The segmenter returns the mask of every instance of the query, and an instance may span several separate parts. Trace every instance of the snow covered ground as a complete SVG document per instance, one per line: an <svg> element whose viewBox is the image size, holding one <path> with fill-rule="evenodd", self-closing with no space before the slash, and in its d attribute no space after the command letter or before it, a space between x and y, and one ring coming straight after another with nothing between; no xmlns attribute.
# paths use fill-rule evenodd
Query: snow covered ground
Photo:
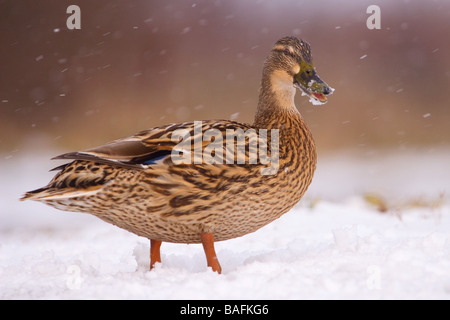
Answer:
<svg viewBox="0 0 450 320"><path fill-rule="evenodd" d="M53 174L46 171L59 163L47 159L58 152L34 154L32 159L20 154L0 156L0 299L89 299L93 298L146 299L450 299L450 172L448 168L449 150L433 150L418 152L392 152L363 157L345 153L321 157L313 184L302 202L280 219L252 234L236 239L216 243L216 249L224 274L218 275L208 270L201 245L163 244L161 250L163 262L149 272L149 241L110 225L88 215L58 211L42 204L17 200L23 192L46 184ZM372 193L388 208L387 212L380 212L377 207L364 199L364 193Z"/></svg>

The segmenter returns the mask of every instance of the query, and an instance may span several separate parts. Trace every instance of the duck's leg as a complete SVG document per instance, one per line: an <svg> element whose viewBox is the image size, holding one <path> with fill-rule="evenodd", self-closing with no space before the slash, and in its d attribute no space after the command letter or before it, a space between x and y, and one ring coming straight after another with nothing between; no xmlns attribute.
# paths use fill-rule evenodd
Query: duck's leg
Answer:
<svg viewBox="0 0 450 320"><path fill-rule="evenodd" d="M211 267L213 271L217 272L221 275L221 267L217 258L214 247L214 238L212 233L202 233L200 234L202 243L205 253L208 267Z"/></svg>
<svg viewBox="0 0 450 320"><path fill-rule="evenodd" d="M152 240L151 238L150 243L150 270L153 269L156 262L161 262L160 249L162 242L158 240Z"/></svg>

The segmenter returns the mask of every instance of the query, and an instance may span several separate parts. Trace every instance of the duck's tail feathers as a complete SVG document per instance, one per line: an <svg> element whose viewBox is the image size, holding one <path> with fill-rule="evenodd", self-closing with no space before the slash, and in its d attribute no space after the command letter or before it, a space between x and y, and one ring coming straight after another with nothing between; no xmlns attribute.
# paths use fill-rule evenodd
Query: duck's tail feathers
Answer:
<svg viewBox="0 0 450 320"><path fill-rule="evenodd" d="M47 187L40 188L26 193L19 199L22 201L28 200L43 201L59 200L79 197L83 197L92 195L96 193L101 189L102 185L93 186L88 188L83 189L71 188L63 188L63 189Z"/></svg>

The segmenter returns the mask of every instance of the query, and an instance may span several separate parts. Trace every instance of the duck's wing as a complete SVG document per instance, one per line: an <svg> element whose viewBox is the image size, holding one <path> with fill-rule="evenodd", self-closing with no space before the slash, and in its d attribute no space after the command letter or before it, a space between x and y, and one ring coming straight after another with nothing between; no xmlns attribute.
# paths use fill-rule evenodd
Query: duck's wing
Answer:
<svg viewBox="0 0 450 320"><path fill-rule="evenodd" d="M101 146L83 151L71 152L54 157L56 159L75 160L59 166L50 171L59 171L47 186L26 193L21 200L29 199L38 200L48 200L63 199L95 193L105 184L109 181L114 178L114 172L118 172L118 169L127 169L142 170L165 159L170 156L171 150L176 143L170 140L170 129L171 125L154 128L140 132L133 136L113 141Z"/></svg>
<svg viewBox="0 0 450 320"><path fill-rule="evenodd" d="M133 136L113 141L101 146L83 151L71 152L54 157L53 159L65 159L90 161L115 166L132 169L145 169L152 165L159 163L170 157L173 151L178 152L189 152L192 156L198 151L203 152L208 145L213 141L216 143L222 143L224 157L229 147L236 148L235 143L227 144L225 140L228 132L238 132L247 133L251 126L233 121L222 120L215 121L191 122L172 124L143 131ZM248 142L258 138L257 132L253 138L247 134L247 140L243 142L247 145L257 146ZM245 148L246 152L242 154L246 159L241 162L245 163L248 157L249 148ZM214 134L220 136L223 141L216 141L217 137L211 138ZM59 166L53 170L61 169Z"/></svg>
<svg viewBox="0 0 450 320"><path fill-rule="evenodd" d="M112 180L121 169L143 170L151 169L154 176L160 176L166 185L170 181L169 185L174 185L186 183L185 175L189 176L189 183L205 185L204 176L212 183L219 179L236 181L248 175L247 170L240 166L234 166L232 170L225 169L220 166L203 166L210 163L228 164L228 154L235 156L230 163L241 164L251 163L249 154L255 152L256 143L252 143L257 138L257 134L247 134L247 139L240 134L251 133L249 129L255 131L251 126L235 122L223 120L224 121L205 121L200 128L193 122L169 125L146 130L127 138L116 140L101 146L83 151L65 153L52 159L75 160L52 169L59 172L46 187L26 193L22 199L49 200L77 197L98 192L102 186ZM173 151L177 154L185 151L189 156L188 162L193 166L179 166L171 167L174 163L172 155ZM234 136L232 145L226 142L226 133L234 132L237 139L244 143L241 150L237 152L238 144L234 144ZM199 163L195 162L196 147L203 154ZM205 155L213 155L217 162L207 162Z"/></svg>
<svg viewBox="0 0 450 320"><path fill-rule="evenodd" d="M172 141L170 128L174 125L163 126L143 131L133 136L113 141L104 145L83 151L71 152L59 155L51 159L59 159L82 160L105 164L132 169L144 169L151 165L162 161L171 154L172 148L176 145L176 141Z"/></svg>

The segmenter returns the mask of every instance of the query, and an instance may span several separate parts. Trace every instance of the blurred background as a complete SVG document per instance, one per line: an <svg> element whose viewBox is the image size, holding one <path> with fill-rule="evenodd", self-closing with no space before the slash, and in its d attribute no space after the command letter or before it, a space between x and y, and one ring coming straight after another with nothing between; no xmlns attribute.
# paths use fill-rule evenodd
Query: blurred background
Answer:
<svg viewBox="0 0 450 320"><path fill-rule="evenodd" d="M334 294L344 298L354 291L355 298L424 297L448 297L450 286L448 277L450 180L450 40L450 0L69 0L0 0L0 297L81 297L114 297L113 292L120 298L150 293L147 289L177 296L199 289L197 278L205 280L204 292L231 292L240 279L233 272L216 291L211 277L199 278L200 248L164 245L163 260L168 257L168 269L162 269L169 282L162 282L141 272L148 260L148 241L123 233L93 216L59 211L41 203L18 200L24 192L45 186L56 173L47 171L65 162L50 159L58 154L95 147L155 126L178 122L208 119L231 119L252 124L256 108L263 62L275 42L286 34L300 37L311 44L314 63L320 77L336 90L325 106L314 106L298 93L295 102L312 131L318 150L318 166L312 183L299 205L282 224L268 226L269 238L263 232L222 249L233 269L245 276L258 269L254 276L241 282L253 288L266 287L280 271L287 275L275 280L290 287L285 290L290 295L293 282L311 297L308 287L314 286L318 299ZM366 26L368 6L376 4L381 8L381 30L369 30ZM68 30L66 8L74 4L81 8L81 30ZM83 290L67 293L74 266L82 271ZM381 270L383 290L372 290L369 286L373 266ZM291 276L298 273L290 265L301 269L312 265L319 266L300 279ZM194 280L183 280L183 274L190 274L195 271ZM330 263L323 258L329 254L338 258ZM187 266L188 273L171 270ZM282 247L271 261L271 251ZM288 236L275 239L279 230ZM269 266L259 272L262 261Z"/></svg>
<svg viewBox="0 0 450 320"><path fill-rule="evenodd" d="M423 167L406 171L402 184L407 186L409 178L424 168L433 167L439 180L440 164L446 163L450 141L450 117L448 97L450 86L450 1L443 0L427 1L357 1L245 0L166 0L146 1L128 0L26 1L0 0L0 165L6 170L14 165L30 166L30 154L48 159L58 153L91 148L154 126L177 122L210 119L229 119L251 123L256 109L262 64L273 44L281 37L288 35L299 36L311 44L316 68L321 78L337 90L326 105L317 107L310 104L307 98L296 95L296 105L308 123L317 143L320 159L326 159L325 155L340 153L339 161L330 161L330 175L349 160L359 158L368 161L377 161L386 155L405 155L388 172L382 164L371 170L362 170L354 179L365 180L368 171L373 176L384 175L386 179L412 161L413 156L436 153L439 165L416 157ZM370 30L366 27L367 7L376 3L381 9L381 30ZM66 9L73 3L81 8L81 30L68 30ZM41 186L48 182L27 178L28 189ZM52 163L29 168L36 171L50 169Z"/></svg>
<svg viewBox="0 0 450 320"><path fill-rule="evenodd" d="M234 119L244 122L252 122L257 102L262 63L275 41L284 35L295 35L311 43L316 68L320 76L336 90L326 106L315 107L299 95L296 99L297 106L308 122L321 152L338 148L356 149L364 153L374 152L380 147L408 148L449 145L450 137L448 91L450 87L450 1L376 1L381 9L381 30L368 30L366 8L374 1L346 1L252 0L102 1L44 1L1 1L0 20L0 150L6 154L20 151L26 146L46 146L68 150L89 148L154 126L175 122L208 119ZM76 3L81 8L81 30L67 30L67 6Z"/></svg>

